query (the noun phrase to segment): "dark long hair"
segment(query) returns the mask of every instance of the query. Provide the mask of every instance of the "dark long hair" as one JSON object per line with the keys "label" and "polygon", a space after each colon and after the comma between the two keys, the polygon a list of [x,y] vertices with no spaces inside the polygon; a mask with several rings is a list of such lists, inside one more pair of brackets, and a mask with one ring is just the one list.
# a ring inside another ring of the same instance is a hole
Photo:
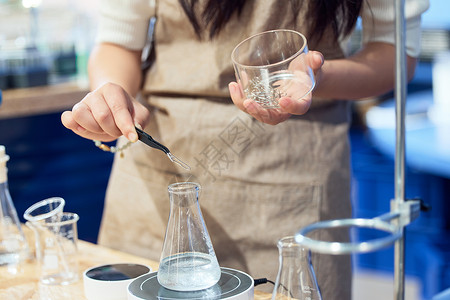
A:
{"label": "dark long hair", "polygon": [[[308,5],[308,11],[307,15],[310,16],[308,25],[311,36],[315,37],[319,42],[328,27],[330,26],[336,40],[342,35],[346,35],[351,32],[359,15],[363,0],[313,0]],[[234,13],[240,14],[245,4],[246,0],[207,0],[205,7],[198,17],[196,14],[197,8],[199,0],[178,0],[189,19],[195,31],[200,38],[201,31],[208,27],[209,31],[209,37],[212,38],[218,33],[229,20]],[[304,0],[277,0],[289,2],[292,7],[295,18],[304,3]],[[256,0],[260,2],[265,0]]]}

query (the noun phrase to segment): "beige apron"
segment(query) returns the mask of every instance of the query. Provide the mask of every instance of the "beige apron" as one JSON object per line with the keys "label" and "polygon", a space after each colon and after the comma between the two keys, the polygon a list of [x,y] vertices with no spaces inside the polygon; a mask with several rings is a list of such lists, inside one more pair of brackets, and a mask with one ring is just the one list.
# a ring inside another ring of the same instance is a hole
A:
{"label": "beige apron", "polygon": [[[276,28],[294,28],[304,33],[302,26],[288,23],[289,6],[282,1],[250,1],[243,11],[239,22],[232,19],[214,41],[198,41],[177,0],[160,1],[157,8],[156,47],[156,60],[147,76],[144,93],[152,112],[152,122],[144,129],[192,167],[189,173],[170,162],[165,154],[138,142],[126,150],[124,158],[116,157],[109,184],[99,240],[101,244],[159,261],[169,210],[168,184],[179,181],[194,181],[201,184],[200,204],[220,265],[235,268],[249,273],[254,278],[266,277],[275,281],[278,268],[277,241],[284,236],[292,235],[303,226],[322,220],[351,217],[349,189],[349,149],[347,137],[349,110],[346,102],[316,101],[313,108],[304,116],[295,117],[275,126],[260,123],[235,107],[228,97],[227,83],[235,79],[230,57],[233,47],[244,38],[254,33]],[[324,299],[351,300],[351,275],[350,256],[313,255],[313,264]],[[345,233],[334,232],[320,232],[317,237],[324,240],[345,241],[349,239]],[[343,54],[333,45],[319,45],[310,47],[322,51],[330,59]]]}

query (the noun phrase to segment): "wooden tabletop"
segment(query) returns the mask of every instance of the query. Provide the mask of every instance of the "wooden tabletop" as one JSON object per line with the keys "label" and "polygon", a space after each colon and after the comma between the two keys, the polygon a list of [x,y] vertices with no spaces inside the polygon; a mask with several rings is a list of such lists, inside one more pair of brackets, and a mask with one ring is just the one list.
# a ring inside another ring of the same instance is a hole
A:
{"label": "wooden tabletop", "polygon": [[[79,276],[79,280],[75,283],[63,286],[44,285],[39,283],[39,279],[37,267],[35,260],[30,260],[23,264],[17,269],[4,266],[0,267],[0,299],[5,300],[59,300],[68,299],[85,300],[82,275],[85,270],[92,267],[104,264],[119,263],[136,263],[146,265],[157,271],[158,266],[157,262],[133,255],[114,250],[94,244],[83,241],[79,241],[78,246]],[[255,299],[260,300],[271,299],[270,295],[261,292],[255,291]]]}
{"label": "wooden tabletop", "polygon": [[55,300],[64,299],[85,299],[82,276],[83,272],[87,269],[98,265],[114,263],[137,263],[149,266],[155,271],[158,267],[158,263],[147,259],[121,252],[83,241],[79,241],[78,247],[79,275],[79,280],[75,283],[64,286],[52,286],[40,284],[38,274],[37,265],[34,260],[27,261],[17,269],[9,269],[6,267],[0,267],[0,299],[4,300],[47,299]]}

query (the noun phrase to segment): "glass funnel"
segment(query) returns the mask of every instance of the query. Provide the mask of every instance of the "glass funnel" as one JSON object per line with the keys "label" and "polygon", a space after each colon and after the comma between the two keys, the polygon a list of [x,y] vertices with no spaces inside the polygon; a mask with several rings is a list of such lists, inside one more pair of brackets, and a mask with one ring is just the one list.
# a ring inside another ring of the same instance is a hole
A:
{"label": "glass funnel", "polygon": [[170,184],[168,188],[170,200],[170,213],[163,246],[157,277],[159,283],[164,287],[168,289],[180,291],[193,291],[205,289],[211,287],[220,280],[221,272],[208,232],[201,211],[198,199],[200,188],[200,184],[189,182]]}
{"label": "glass funnel", "polygon": [[272,300],[290,299],[311,300],[322,300],[322,299],[311,263],[310,258],[310,251],[296,242],[293,236],[281,238],[277,244],[279,251],[279,269],[272,296]]}

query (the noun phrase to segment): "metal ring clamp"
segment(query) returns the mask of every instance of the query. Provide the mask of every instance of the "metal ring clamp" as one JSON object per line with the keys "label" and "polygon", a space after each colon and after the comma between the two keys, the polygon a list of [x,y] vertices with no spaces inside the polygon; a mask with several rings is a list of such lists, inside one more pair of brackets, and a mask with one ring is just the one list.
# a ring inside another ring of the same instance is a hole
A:
{"label": "metal ring clamp", "polygon": [[[402,237],[402,232],[400,228],[379,218],[368,219],[358,218],[353,219],[342,219],[318,222],[307,226],[298,231],[295,235],[295,240],[309,249],[314,252],[337,255],[355,253],[366,253],[375,251],[393,244],[397,240]],[[347,243],[335,242],[331,242],[316,240],[306,237],[306,234],[312,231],[320,229],[344,227],[350,227],[350,226],[376,229],[390,233],[388,236],[364,242]]]}

